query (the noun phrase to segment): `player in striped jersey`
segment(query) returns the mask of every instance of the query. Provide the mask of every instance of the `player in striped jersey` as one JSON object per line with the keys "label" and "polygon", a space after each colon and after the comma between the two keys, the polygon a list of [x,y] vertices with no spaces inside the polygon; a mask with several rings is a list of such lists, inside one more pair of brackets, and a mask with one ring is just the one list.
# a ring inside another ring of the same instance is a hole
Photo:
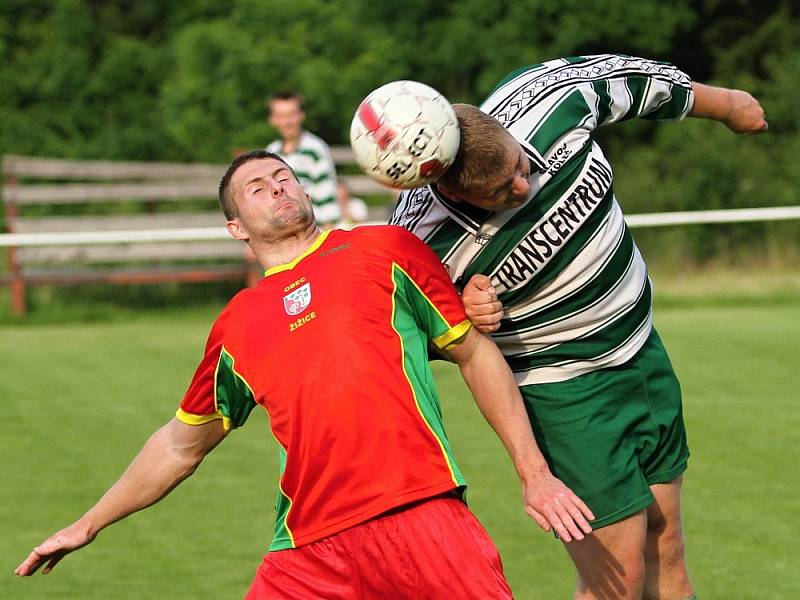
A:
{"label": "player in striped jersey", "polygon": [[278,131],[280,138],[269,144],[265,150],[281,155],[293,169],[305,189],[311,197],[317,222],[324,227],[334,226],[342,217],[337,197],[335,164],[328,146],[321,138],[302,128],[306,117],[303,96],[296,92],[276,92],[268,97],[269,124]]}
{"label": "player in striped jersey", "polygon": [[[624,221],[613,191],[613,171],[591,134],[597,127],[633,118],[681,119],[688,115],[719,120],[735,132],[754,133],[767,129],[761,105],[747,92],[697,84],[672,65],[627,56],[603,55],[560,59],[518,69],[502,80],[479,108],[455,104],[463,138],[455,163],[436,184],[402,193],[390,222],[408,228],[431,246],[445,263],[475,324],[494,335],[521,388],[537,438],[554,472],[585,500],[596,516],[592,537],[566,545],[579,573],[577,597],[686,598],[693,594],[685,563],[679,511],[680,483],[688,456],[678,382],[651,322],[651,288],[643,260]],[[621,568],[609,569],[609,559]]]}

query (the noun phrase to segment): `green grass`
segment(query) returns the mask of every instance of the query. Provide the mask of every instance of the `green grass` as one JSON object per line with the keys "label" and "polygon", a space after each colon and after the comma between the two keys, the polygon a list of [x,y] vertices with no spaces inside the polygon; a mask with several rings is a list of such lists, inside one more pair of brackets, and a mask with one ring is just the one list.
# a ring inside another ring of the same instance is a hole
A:
{"label": "green grass", "polygon": [[[214,309],[194,309],[183,314],[175,311],[95,323],[30,322],[0,326],[0,394],[4,406],[0,500],[0,599],[241,598],[269,542],[277,471],[276,448],[260,410],[208,458],[199,471],[162,503],[109,528],[91,546],[65,559],[50,576],[21,579],[11,575],[16,564],[44,537],[75,519],[113,482],[149,434],[172,415],[200,355]],[[682,382],[692,456],[684,490],[684,516],[690,567],[700,598],[800,598],[796,457],[800,441],[800,413],[797,409],[800,325],[798,296],[777,301],[724,306],[662,306],[655,319]],[[447,426],[459,463],[471,484],[469,501],[499,546],[510,582],[519,599],[571,597],[574,572],[558,541],[540,531],[522,512],[518,484],[500,445],[471,402],[454,369],[440,363],[435,365]]]}

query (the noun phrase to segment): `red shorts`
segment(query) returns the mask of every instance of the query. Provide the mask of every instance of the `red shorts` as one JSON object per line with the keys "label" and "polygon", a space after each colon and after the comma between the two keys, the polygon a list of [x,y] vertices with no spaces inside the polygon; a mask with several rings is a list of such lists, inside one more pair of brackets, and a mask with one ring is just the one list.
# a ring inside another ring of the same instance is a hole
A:
{"label": "red shorts", "polygon": [[449,496],[438,497],[395,510],[329,537],[298,548],[268,553],[258,569],[246,600],[281,599],[309,600],[319,598],[332,600],[421,599],[511,599],[512,594],[505,578],[497,549],[482,526],[460,499]]}

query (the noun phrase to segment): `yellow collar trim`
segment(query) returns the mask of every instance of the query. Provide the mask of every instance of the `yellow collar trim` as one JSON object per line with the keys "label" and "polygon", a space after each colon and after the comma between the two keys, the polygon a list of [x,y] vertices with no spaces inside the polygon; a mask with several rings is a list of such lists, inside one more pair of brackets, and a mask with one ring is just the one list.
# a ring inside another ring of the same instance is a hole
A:
{"label": "yellow collar trim", "polygon": [[300,261],[318,249],[328,236],[331,230],[328,230],[321,233],[313,243],[299,256],[289,263],[277,265],[268,269],[264,273],[265,277],[287,270],[293,269]]}

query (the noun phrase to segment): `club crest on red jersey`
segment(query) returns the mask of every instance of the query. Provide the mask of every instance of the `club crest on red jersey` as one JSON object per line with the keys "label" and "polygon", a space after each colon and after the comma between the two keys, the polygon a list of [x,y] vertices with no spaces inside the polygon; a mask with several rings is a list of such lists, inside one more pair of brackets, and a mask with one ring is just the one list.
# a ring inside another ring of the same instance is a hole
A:
{"label": "club crest on red jersey", "polygon": [[301,313],[309,306],[311,299],[311,292],[310,283],[306,283],[283,297],[284,307],[288,315],[296,315]]}

